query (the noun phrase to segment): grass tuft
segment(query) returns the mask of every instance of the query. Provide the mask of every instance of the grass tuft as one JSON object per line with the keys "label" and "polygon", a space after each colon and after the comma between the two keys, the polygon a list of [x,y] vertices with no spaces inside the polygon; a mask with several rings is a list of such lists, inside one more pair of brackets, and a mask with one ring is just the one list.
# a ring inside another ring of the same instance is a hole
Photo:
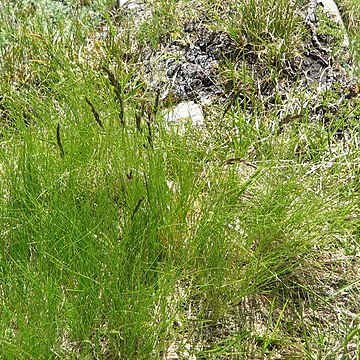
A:
{"label": "grass tuft", "polygon": [[[193,3],[150,1],[141,24],[129,9],[114,11],[112,2],[96,1],[58,3],[44,0],[38,3],[5,1],[0,6],[0,45],[1,67],[0,90],[0,299],[0,353],[5,358],[117,359],[216,358],[357,358],[359,354],[358,306],[359,300],[359,153],[358,98],[355,93],[341,102],[343,87],[333,87],[317,95],[310,85],[307,89],[294,82],[284,98],[278,90],[284,79],[281,64],[298,56],[306,29],[292,2],[267,0],[229,1],[225,6],[210,0]],[[218,67],[225,84],[231,88],[224,106],[204,105],[205,125],[201,128],[185,126],[181,133],[167,124],[162,90],[152,88],[141,60],[184,34],[184,22],[196,20],[229,34],[240,52],[238,57],[224,59]],[[342,1],[351,38],[356,42],[357,5]]]}

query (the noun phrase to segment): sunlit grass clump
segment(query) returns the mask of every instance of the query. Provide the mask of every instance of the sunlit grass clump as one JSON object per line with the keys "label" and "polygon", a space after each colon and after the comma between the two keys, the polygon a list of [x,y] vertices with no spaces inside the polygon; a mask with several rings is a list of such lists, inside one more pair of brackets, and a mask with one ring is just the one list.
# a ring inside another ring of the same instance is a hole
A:
{"label": "sunlit grass clump", "polygon": [[[0,222],[0,355],[5,359],[165,359],[175,352],[187,359],[192,354],[204,358],[255,358],[278,353],[311,358],[316,354],[329,359],[341,353],[359,354],[359,348],[349,348],[358,335],[355,321],[332,327],[320,307],[334,307],[333,298],[348,290],[351,311],[356,312],[358,295],[356,274],[344,275],[331,254],[342,254],[342,261],[356,264],[359,244],[359,170],[358,126],[351,124],[350,138],[338,142],[323,123],[312,123],[304,116],[285,126],[279,125],[276,113],[255,102],[252,113],[236,100],[224,115],[224,109],[211,108],[203,128],[187,127],[181,134],[164,122],[162,101],[142,78],[139,63],[141,46],[158,46],[153,26],[147,40],[145,27],[139,30],[140,47],[118,48],[130,44],[126,31],[118,32],[107,12],[112,4],[89,2],[69,6],[70,18],[57,7],[52,20],[44,21],[45,5],[33,5],[24,1],[13,8],[7,2],[3,5],[0,22],[5,31],[0,39],[1,69],[0,90]],[[237,24],[229,23],[228,31],[246,32],[254,44],[275,52],[294,40],[290,34],[298,28],[297,16],[285,26],[283,17],[291,9],[284,3],[250,1],[247,8],[244,4]],[[326,274],[338,271],[341,287],[330,283],[337,292],[326,294]],[[263,42],[263,34],[285,41],[274,46]],[[267,24],[270,15],[265,5],[271,5],[278,16]],[[309,315],[310,309],[324,317],[324,325]],[[94,33],[96,27],[107,33],[97,39]]]}

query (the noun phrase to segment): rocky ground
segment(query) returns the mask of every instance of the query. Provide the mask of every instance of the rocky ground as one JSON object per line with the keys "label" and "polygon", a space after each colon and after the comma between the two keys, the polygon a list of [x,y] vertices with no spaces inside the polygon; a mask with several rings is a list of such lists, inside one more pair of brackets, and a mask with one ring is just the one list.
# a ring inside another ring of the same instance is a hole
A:
{"label": "rocky ground", "polygon": [[[140,65],[148,86],[153,92],[159,92],[163,106],[192,101],[206,107],[211,104],[221,105],[226,113],[237,100],[245,104],[250,111],[255,98],[261,99],[264,105],[271,108],[278,107],[283,122],[289,121],[289,117],[286,113],[287,99],[290,103],[294,89],[307,93],[306,107],[311,119],[328,121],[343,104],[358,96],[357,80],[353,74],[353,61],[349,50],[346,30],[330,10],[320,2],[310,10],[308,3],[298,10],[308,31],[302,44],[298,47],[296,52],[280,59],[273,59],[274,65],[269,64],[269,58],[263,55],[260,48],[248,41],[245,34],[241,44],[223,30],[214,29],[210,20],[205,14],[193,19],[187,20],[181,25],[184,37],[174,40],[164,37],[155,49],[146,47],[141,50],[139,58]],[[131,17],[136,29],[151,16],[151,10],[146,3],[138,0],[122,1],[113,13],[119,24],[126,19]],[[246,84],[240,79],[229,78],[224,75],[224,63],[235,63],[237,68],[246,68],[252,79]],[[300,116],[304,111],[304,107],[298,106],[293,115]],[[332,99],[324,104],[323,100],[329,93],[333,93]],[[276,67],[277,75],[273,77],[273,72]],[[359,115],[354,113],[355,121]],[[327,32],[326,28],[330,28],[332,32]]]}

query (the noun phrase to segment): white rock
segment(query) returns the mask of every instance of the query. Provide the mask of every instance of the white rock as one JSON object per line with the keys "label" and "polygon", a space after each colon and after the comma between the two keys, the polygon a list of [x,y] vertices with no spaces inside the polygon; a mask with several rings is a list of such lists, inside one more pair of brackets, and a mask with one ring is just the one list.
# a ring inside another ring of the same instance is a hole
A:
{"label": "white rock", "polygon": [[194,126],[198,127],[204,125],[204,117],[201,105],[197,104],[192,101],[188,102],[184,102],[180,103],[172,109],[165,111],[164,117],[166,124],[171,125],[178,125],[183,126],[190,122]]}
{"label": "white rock", "polygon": [[340,13],[337,4],[333,1],[335,0],[317,0],[317,3],[322,5],[324,9],[325,13],[327,13],[333,20],[333,21],[341,26],[344,32],[344,39],[343,46],[348,48],[349,44],[349,39],[347,33],[346,28],[343,22],[342,17]]}
{"label": "white rock", "polygon": [[342,24],[342,18],[340,13],[336,4],[333,0],[318,0],[318,3],[322,5],[324,9],[324,11],[333,17],[334,21],[340,24]]}
{"label": "white rock", "polygon": [[119,7],[124,5],[130,0],[118,0],[118,5]]}
{"label": "white rock", "polygon": [[142,0],[118,0],[118,6],[119,8],[122,7],[129,10],[137,10],[141,11],[144,9],[145,5]]}

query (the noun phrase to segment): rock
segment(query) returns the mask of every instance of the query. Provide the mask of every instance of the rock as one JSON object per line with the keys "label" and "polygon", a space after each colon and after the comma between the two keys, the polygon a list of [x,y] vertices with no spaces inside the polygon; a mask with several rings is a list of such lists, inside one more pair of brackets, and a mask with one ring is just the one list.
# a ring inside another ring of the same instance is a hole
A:
{"label": "rock", "polygon": [[335,22],[343,25],[343,21],[340,13],[338,8],[336,4],[333,0],[318,0],[318,4],[319,2],[323,7],[325,12],[332,17]]}
{"label": "rock", "polygon": [[313,8],[313,12],[315,12],[317,6],[320,5],[322,6],[325,13],[335,24],[339,25],[341,29],[344,34],[343,46],[346,48],[349,47],[349,39],[346,28],[342,19],[342,17],[339,10],[337,5],[334,0],[313,0],[312,3],[314,3],[312,7]]}
{"label": "rock", "polygon": [[318,0],[318,1],[324,8],[325,13],[327,13],[332,18],[334,22],[341,26],[342,29],[344,33],[343,47],[349,47],[350,41],[349,43],[349,39],[346,28],[343,22],[342,17],[336,4],[333,0]]}
{"label": "rock", "polygon": [[120,7],[124,5],[128,2],[130,1],[128,0],[118,0],[118,6]]}
{"label": "rock", "polygon": [[164,114],[164,119],[167,127],[173,127],[179,128],[182,133],[185,129],[186,125],[190,122],[192,126],[199,127],[204,124],[204,117],[201,105],[197,104],[192,101],[187,102],[182,102],[178,104],[178,105],[171,109],[167,109]]}
{"label": "rock", "polygon": [[127,10],[135,10],[139,12],[138,16],[140,16],[142,14],[140,13],[144,11],[144,4],[141,2],[137,0],[118,0],[117,5],[118,9],[123,8]]}

